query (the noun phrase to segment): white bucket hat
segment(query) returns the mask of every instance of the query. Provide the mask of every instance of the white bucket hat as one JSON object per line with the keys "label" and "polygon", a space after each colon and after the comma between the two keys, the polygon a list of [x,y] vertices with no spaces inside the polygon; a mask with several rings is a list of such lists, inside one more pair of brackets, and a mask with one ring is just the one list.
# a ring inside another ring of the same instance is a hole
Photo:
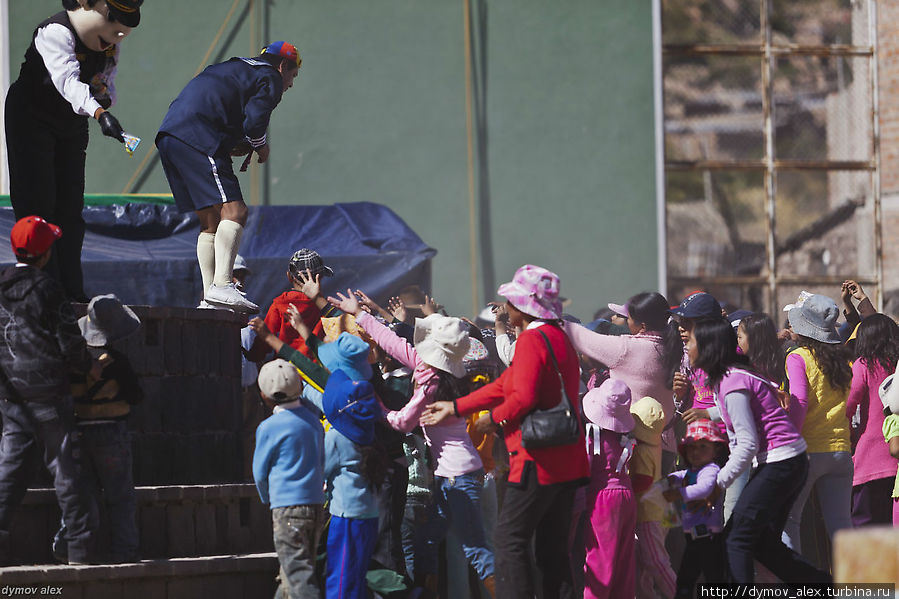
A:
{"label": "white bucket hat", "polygon": [[430,366],[449,373],[458,378],[463,378],[466,374],[464,358],[470,347],[470,342],[468,330],[464,323],[458,318],[445,316],[438,314],[432,314],[422,319],[416,317],[413,338],[415,349],[421,359]]}
{"label": "white bucket hat", "polygon": [[878,391],[884,410],[884,415],[899,414],[899,385],[895,384],[895,373],[885,378],[879,387]]}

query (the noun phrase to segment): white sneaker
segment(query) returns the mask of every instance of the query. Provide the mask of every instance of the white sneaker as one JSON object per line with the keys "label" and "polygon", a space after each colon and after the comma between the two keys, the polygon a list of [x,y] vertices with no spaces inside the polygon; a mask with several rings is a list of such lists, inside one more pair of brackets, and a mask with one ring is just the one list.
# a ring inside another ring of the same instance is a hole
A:
{"label": "white sneaker", "polygon": [[195,309],[216,310],[222,310],[229,311],[233,312],[234,310],[228,307],[221,305],[217,305],[207,302],[204,298]]}
{"label": "white sneaker", "polygon": [[207,303],[234,309],[241,312],[254,314],[259,312],[258,306],[247,299],[243,293],[239,291],[233,283],[229,283],[226,287],[220,287],[213,284],[207,289],[204,299]]}

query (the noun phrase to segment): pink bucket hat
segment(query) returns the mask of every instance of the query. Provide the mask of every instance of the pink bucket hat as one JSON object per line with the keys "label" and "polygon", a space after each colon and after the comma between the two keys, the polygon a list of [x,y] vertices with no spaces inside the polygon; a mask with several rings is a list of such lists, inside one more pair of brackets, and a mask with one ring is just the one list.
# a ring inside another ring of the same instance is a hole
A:
{"label": "pink bucket hat", "polygon": [[560,319],[562,312],[562,303],[559,297],[560,279],[556,274],[538,266],[530,265],[524,265],[517,270],[511,282],[501,285],[497,291],[498,295],[506,298],[513,306],[532,317],[544,319]]}
{"label": "pink bucket hat", "polygon": [[629,318],[629,312],[628,308],[626,304],[622,304],[608,303],[607,305],[610,310],[616,314],[625,318]]}
{"label": "pink bucket hat", "polygon": [[632,431],[635,425],[633,416],[630,411],[631,393],[627,384],[620,380],[614,379],[608,379],[597,388],[590,390],[582,400],[585,417],[601,428],[619,433],[626,433]]}

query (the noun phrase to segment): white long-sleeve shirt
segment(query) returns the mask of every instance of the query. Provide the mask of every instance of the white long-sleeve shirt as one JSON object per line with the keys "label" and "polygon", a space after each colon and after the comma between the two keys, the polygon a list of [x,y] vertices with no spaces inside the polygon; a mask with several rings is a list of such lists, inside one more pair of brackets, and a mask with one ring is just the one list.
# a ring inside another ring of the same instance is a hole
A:
{"label": "white long-sleeve shirt", "polygon": [[[38,30],[34,40],[35,47],[43,60],[53,85],[65,100],[69,102],[76,114],[92,117],[101,106],[97,98],[103,99],[107,96],[113,105],[117,99],[114,83],[117,67],[113,66],[109,71],[97,75],[101,80],[95,83],[99,86],[105,86],[105,90],[92,92],[91,85],[80,81],[81,68],[75,53],[75,35],[62,24],[52,23]],[[118,62],[119,47],[115,44],[116,62]]]}

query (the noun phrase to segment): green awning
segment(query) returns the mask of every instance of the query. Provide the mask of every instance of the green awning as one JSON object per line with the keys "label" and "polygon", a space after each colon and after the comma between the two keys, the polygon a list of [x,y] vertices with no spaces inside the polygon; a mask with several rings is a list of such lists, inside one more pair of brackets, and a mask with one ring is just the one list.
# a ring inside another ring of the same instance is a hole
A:
{"label": "green awning", "polygon": [[[174,202],[172,194],[85,194],[85,204],[90,206],[111,205],[122,205],[130,203],[141,203],[167,205],[173,205]],[[10,199],[9,195],[0,195],[0,206],[10,206]]]}

